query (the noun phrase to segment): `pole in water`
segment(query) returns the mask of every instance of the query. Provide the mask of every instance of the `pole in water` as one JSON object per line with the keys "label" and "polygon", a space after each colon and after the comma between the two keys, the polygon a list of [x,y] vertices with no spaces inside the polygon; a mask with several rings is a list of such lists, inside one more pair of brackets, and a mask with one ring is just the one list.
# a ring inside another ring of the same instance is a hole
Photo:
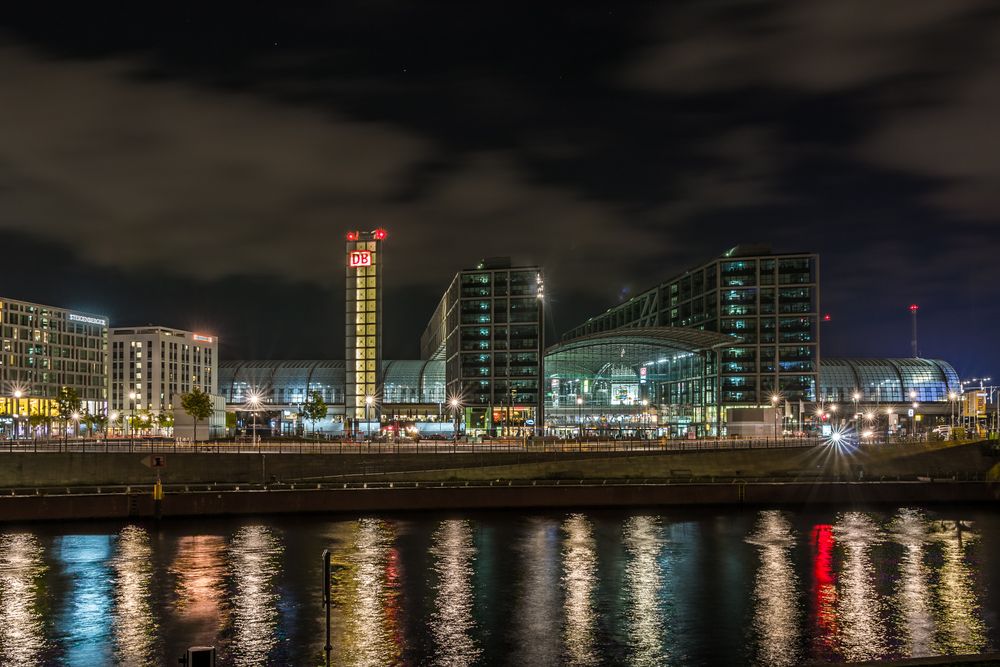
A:
{"label": "pole in water", "polygon": [[325,635],[326,639],[324,648],[325,652],[325,663],[327,667],[331,666],[331,653],[332,649],[331,640],[331,610],[330,587],[331,563],[331,556],[330,552],[327,548],[322,554],[323,568],[323,602],[325,609]]}
{"label": "pole in water", "polygon": [[163,488],[159,473],[157,470],[157,478],[153,490],[154,512],[154,517],[158,522],[161,518],[162,510]]}

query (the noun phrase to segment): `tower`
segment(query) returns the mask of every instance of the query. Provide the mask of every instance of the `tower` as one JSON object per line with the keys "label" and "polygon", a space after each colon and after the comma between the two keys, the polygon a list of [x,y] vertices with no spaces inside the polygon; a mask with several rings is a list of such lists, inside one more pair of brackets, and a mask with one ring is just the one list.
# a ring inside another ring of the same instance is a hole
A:
{"label": "tower", "polygon": [[915,359],[919,357],[917,337],[917,313],[919,308],[917,304],[911,304],[909,308],[912,318],[912,338],[911,340],[912,354]]}
{"label": "tower", "polygon": [[381,249],[387,233],[382,228],[371,231],[349,231],[346,236],[345,325],[345,348],[346,377],[345,398],[346,416],[351,424],[365,423],[364,430],[369,434],[373,429],[372,424],[379,421],[382,385],[381,368],[383,259]]}

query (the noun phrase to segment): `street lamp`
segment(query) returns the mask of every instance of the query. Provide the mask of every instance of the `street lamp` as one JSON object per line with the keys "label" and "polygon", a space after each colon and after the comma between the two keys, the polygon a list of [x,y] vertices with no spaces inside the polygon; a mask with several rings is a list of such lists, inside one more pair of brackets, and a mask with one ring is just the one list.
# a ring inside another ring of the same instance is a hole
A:
{"label": "street lamp", "polygon": [[74,431],[74,437],[79,439],[79,426],[80,414],[77,412],[73,412],[71,415],[71,419],[75,422]]}
{"label": "street lamp", "polygon": [[371,395],[365,395],[365,418],[366,438],[370,439],[371,430],[370,423],[369,411],[374,399]]}
{"label": "street lamp", "polygon": [[263,399],[263,395],[261,391],[254,389],[249,392],[247,396],[247,404],[250,408],[252,412],[252,441],[255,445],[257,441],[256,430],[256,418],[257,410],[259,409]]}
{"label": "street lamp", "polygon": [[857,423],[860,419],[859,402],[861,398],[861,393],[856,390],[852,394],[852,399],[854,407],[854,417],[856,424],[856,428],[860,427],[860,424]]}
{"label": "street lamp", "polygon": [[774,415],[774,437],[777,441],[778,419],[778,412],[777,407],[780,401],[780,396],[777,394],[772,394],[770,398]]}
{"label": "street lamp", "polygon": [[453,413],[453,439],[456,444],[459,436],[459,410],[461,403],[457,397],[453,397],[448,401]]}
{"label": "street lamp", "polygon": [[954,427],[955,423],[955,407],[958,396],[957,392],[951,391],[948,395],[951,406],[951,426]]}
{"label": "street lamp", "polygon": [[576,403],[578,411],[578,439],[582,442],[582,429],[583,425],[582,418],[582,413],[583,397],[576,397]]}
{"label": "street lamp", "polygon": [[129,451],[131,452],[133,448],[134,431],[135,423],[134,425],[135,406],[135,402],[138,397],[138,393],[134,391],[129,392],[130,406],[130,416],[128,429],[129,435]]}
{"label": "street lamp", "polygon": [[20,413],[20,400],[23,395],[23,391],[19,388],[15,388],[13,392],[13,397],[15,400],[13,413],[14,425],[14,438],[16,439],[18,435],[18,428]]}
{"label": "street lamp", "polygon": [[114,423],[118,421],[119,417],[119,413],[116,411],[111,411],[108,416],[108,420],[105,426],[105,436],[106,452],[107,450],[108,438],[108,434],[109,430]]}
{"label": "street lamp", "polygon": [[640,423],[640,428],[641,438],[644,439],[646,438],[645,428],[647,408],[649,404],[648,399],[642,399],[642,409]]}

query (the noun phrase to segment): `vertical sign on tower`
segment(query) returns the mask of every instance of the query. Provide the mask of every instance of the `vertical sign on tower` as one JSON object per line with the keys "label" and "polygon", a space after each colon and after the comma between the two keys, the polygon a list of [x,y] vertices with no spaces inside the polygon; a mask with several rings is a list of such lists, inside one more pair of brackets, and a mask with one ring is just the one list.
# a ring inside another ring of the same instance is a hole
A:
{"label": "vertical sign on tower", "polygon": [[363,430],[366,434],[376,430],[380,412],[381,374],[382,304],[381,298],[382,272],[381,246],[386,236],[385,230],[378,229],[369,232],[353,231],[347,233],[345,264],[346,268],[345,295],[346,392],[345,396],[346,416],[354,424],[368,422]]}

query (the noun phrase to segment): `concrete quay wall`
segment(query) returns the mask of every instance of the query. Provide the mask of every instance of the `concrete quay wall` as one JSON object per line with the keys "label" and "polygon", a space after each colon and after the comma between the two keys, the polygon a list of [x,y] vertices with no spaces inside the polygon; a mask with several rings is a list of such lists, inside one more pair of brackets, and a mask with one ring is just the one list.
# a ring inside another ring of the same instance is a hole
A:
{"label": "concrete quay wall", "polygon": [[[194,517],[199,516],[418,511],[441,510],[636,507],[715,505],[774,506],[964,503],[1000,503],[1000,483],[935,481],[931,482],[865,482],[576,485],[496,486],[425,486],[405,488],[207,491],[166,494],[160,509],[163,517]],[[150,494],[118,494],[0,496],[0,522],[17,522],[43,520],[138,519],[154,517],[155,505]]]}

